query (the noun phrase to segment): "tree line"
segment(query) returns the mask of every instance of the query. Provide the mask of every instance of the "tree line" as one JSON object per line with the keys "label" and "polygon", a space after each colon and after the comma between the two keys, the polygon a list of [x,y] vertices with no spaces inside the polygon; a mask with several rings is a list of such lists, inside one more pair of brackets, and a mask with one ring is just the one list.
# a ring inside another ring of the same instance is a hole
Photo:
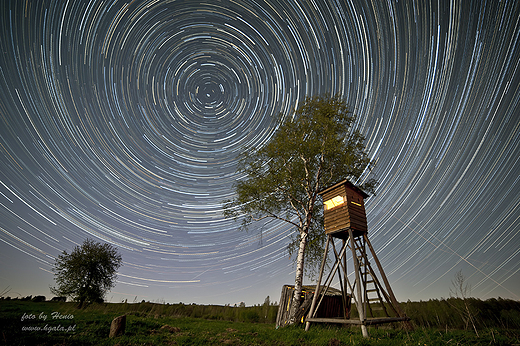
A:
{"label": "tree line", "polygon": [[439,299],[431,299],[427,301],[411,302],[401,303],[401,306],[409,317],[411,317],[414,324],[421,327],[446,329],[460,329],[469,330],[473,328],[470,324],[465,309],[466,303],[469,308],[474,320],[475,326],[478,330],[488,328],[520,329],[520,301],[516,301],[508,299],[494,298],[483,300],[475,298],[465,298],[466,302],[461,298],[445,298]]}
{"label": "tree line", "polygon": [[[475,298],[465,298],[466,302],[462,298],[443,298],[424,301],[409,301],[400,303],[402,308],[416,327],[425,328],[472,330],[472,326],[468,324],[467,317],[463,312],[466,303],[471,311],[477,329],[496,328],[514,330],[520,330],[520,301],[498,298],[483,300]],[[263,304],[248,306],[242,303],[238,306],[224,305],[205,305],[177,303],[177,304],[147,302],[133,303],[95,303],[88,307],[92,309],[102,309],[106,312],[112,312],[133,314],[142,317],[148,317],[164,316],[200,318],[210,320],[220,320],[236,322],[261,323],[275,323],[278,310],[278,305],[271,303],[267,297]],[[0,297],[0,300],[11,300],[11,297]],[[31,301],[26,297],[17,300],[26,301]],[[75,304],[71,302],[62,304]]]}

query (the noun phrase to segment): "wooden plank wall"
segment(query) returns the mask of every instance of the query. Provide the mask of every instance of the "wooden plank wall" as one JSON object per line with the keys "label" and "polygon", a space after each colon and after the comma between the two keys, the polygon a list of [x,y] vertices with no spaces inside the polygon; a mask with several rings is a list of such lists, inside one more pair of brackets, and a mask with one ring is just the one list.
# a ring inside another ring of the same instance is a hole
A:
{"label": "wooden plank wall", "polygon": [[291,287],[287,285],[283,285],[282,289],[277,316],[276,323],[276,328],[283,327],[287,325],[289,321],[289,316],[290,304],[291,304],[294,292],[294,286]]}
{"label": "wooden plank wall", "polygon": [[348,228],[358,231],[365,232],[367,231],[367,222],[363,196],[353,189],[344,184],[322,195],[324,201],[328,200],[337,196],[343,196],[346,202],[339,206],[324,211],[325,230],[326,234],[335,233]]}

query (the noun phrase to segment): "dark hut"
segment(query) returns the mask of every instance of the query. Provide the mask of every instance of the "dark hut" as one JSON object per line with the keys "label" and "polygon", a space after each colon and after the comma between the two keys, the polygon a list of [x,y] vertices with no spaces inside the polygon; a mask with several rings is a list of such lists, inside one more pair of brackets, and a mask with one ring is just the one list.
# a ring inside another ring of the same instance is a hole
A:
{"label": "dark hut", "polygon": [[[351,305],[350,296],[346,296],[348,301],[344,303],[342,297],[342,292],[336,288],[328,287],[327,293],[319,307],[316,316],[327,318],[332,318],[336,317],[349,318]],[[282,289],[279,307],[276,322],[276,328],[283,327],[289,324],[289,312],[292,300],[294,297],[294,285],[284,285]],[[296,316],[297,321],[304,322],[304,317],[307,316],[315,291],[316,285],[302,286],[302,304]]]}

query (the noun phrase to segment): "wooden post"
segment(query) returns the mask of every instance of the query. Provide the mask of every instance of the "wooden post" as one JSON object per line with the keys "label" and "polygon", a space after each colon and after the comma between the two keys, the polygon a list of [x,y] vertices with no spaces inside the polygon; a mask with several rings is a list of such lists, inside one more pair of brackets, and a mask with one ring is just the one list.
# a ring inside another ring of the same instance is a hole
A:
{"label": "wooden post", "polygon": [[321,300],[323,300],[324,296],[327,292],[330,287],[331,283],[336,272],[339,268],[341,261],[340,261],[343,256],[346,256],[346,247],[343,247],[340,252],[339,257],[340,260],[337,260],[334,265],[327,278],[325,281],[323,295],[320,291],[320,293],[322,296],[320,300],[317,305],[321,305]]}
{"label": "wooden post", "polygon": [[[320,286],[327,257],[329,244],[331,240],[331,235],[328,235],[325,249],[324,254],[320,268],[320,271],[317,284],[315,290],[315,291],[308,316],[313,318],[314,311],[316,304],[316,302],[320,292]],[[308,331],[310,327],[310,322],[306,322],[305,330]]]}
{"label": "wooden post", "polygon": [[[347,295],[347,290],[346,290],[348,283],[349,285],[348,278],[347,263],[346,254],[343,259],[344,260],[343,267],[344,265],[343,271],[344,269],[344,283],[343,287],[345,287],[345,289],[343,293],[344,309],[345,318],[349,318],[350,316],[350,310],[349,310],[347,315],[347,309],[349,309],[349,301]],[[343,247],[347,246],[346,245],[346,240],[342,238]]]}
{"label": "wooden post", "polygon": [[362,332],[364,338],[368,338],[368,332],[365,323],[366,318],[363,303],[364,305],[364,300],[362,295],[361,286],[361,280],[359,270],[359,264],[356,252],[353,234],[352,230],[349,227],[348,231],[350,239],[351,245],[351,249],[353,257],[355,270],[355,274],[357,286],[357,297],[356,304],[361,324],[361,328]]}
{"label": "wooden post", "polygon": [[[336,261],[339,264],[338,269],[338,274],[340,287],[342,294],[342,298],[344,309],[347,305],[346,292],[346,278],[347,274],[345,265],[342,263],[341,259],[336,250],[335,245],[333,240],[332,245]],[[342,280],[341,269],[343,269],[345,280]],[[345,241],[343,240],[341,249],[343,250],[345,246]],[[346,260],[346,253],[343,257],[343,260]],[[344,311],[344,315],[345,319],[347,317],[345,313],[345,311]]]}

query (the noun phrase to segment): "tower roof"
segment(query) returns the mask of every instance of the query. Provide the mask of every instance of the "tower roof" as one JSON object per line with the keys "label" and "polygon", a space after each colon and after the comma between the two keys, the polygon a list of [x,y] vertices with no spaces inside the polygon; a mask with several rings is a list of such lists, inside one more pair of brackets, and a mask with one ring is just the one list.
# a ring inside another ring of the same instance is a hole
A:
{"label": "tower roof", "polygon": [[350,182],[349,180],[345,179],[325,189],[318,192],[321,196],[329,191],[334,189],[342,185],[346,185],[354,190],[363,196],[364,200],[365,199],[371,196],[369,195],[358,187]]}

